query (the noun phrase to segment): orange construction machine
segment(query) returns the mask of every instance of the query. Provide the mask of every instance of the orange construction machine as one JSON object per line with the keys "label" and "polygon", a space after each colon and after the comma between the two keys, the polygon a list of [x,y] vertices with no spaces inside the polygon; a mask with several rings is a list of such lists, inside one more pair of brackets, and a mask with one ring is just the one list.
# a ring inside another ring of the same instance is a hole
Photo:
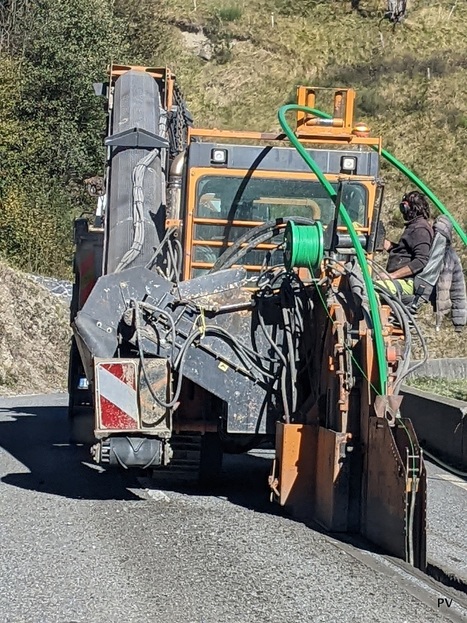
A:
{"label": "orange construction machine", "polygon": [[[425,469],[411,422],[400,417],[398,389],[410,368],[410,314],[397,296],[373,289],[369,267],[385,236],[380,217],[383,189],[380,171],[381,139],[371,138],[367,127],[353,122],[354,90],[337,88],[323,94],[317,89],[299,86],[294,129],[280,133],[240,132],[195,128],[173,74],[168,69],[112,66],[108,83],[96,89],[108,99],[107,162],[96,219],[76,221],[75,288],[72,307],[73,344],[70,362],[70,417],[75,430],[84,415],[92,413],[93,455],[98,463],[159,470],[196,470],[204,483],[218,478],[223,453],[245,451],[268,444],[276,449],[269,484],[273,498],[297,513],[305,513],[331,532],[357,532],[381,547],[421,568],[425,567]],[[314,113],[317,99],[327,94],[333,113],[328,120]]]}

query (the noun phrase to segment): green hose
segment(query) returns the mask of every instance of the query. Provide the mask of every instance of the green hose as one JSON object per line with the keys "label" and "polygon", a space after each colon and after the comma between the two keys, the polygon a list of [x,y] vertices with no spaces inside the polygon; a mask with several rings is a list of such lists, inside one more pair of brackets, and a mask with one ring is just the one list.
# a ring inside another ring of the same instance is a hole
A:
{"label": "green hose", "polygon": [[[387,388],[387,363],[378,302],[366,260],[364,251],[352,222],[342,202],[338,206],[340,216],[350,235],[362,273],[367,292],[371,318],[373,325],[373,332],[379,375],[379,390],[382,395],[386,394]],[[279,122],[288,139],[321,183],[332,200],[336,203],[337,193],[314,160],[302,145],[285,119],[285,115],[290,111],[299,111],[319,116],[316,110],[302,106],[291,104],[281,107],[278,113]],[[319,114],[324,117],[324,112]]]}
{"label": "green hose", "polygon": [[[381,149],[381,155],[389,162],[409,179],[428,197],[439,210],[442,213],[448,217],[463,243],[467,245],[467,236],[453,216],[431,190],[417,176],[385,149]],[[331,119],[332,116],[317,109],[311,108],[307,108],[306,112],[320,118],[327,119]],[[373,150],[378,150],[378,146],[372,146]]]}

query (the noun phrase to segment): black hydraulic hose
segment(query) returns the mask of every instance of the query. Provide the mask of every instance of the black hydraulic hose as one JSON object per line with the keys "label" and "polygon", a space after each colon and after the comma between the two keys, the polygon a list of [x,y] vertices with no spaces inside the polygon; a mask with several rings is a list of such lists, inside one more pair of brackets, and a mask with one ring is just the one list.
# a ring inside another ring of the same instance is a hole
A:
{"label": "black hydraulic hose", "polygon": [[[135,326],[138,343],[140,362],[141,362],[141,366],[145,380],[151,395],[154,400],[161,408],[166,409],[173,408],[176,404],[180,395],[181,391],[182,378],[180,374],[176,389],[171,400],[168,402],[163,401],[157,396],[152,387],[146,367],[145,362],[144,354],[140,338],[140,304],[136,301],[132,301],[135,311]],[[156,425],[163,421],[165,414],[156,422]]]}
{"label": "black hydraulic hose", "polygon": [[[248,231],[234,242],[218,259],[212,268],[209,272],[211,273],[233,265],[238,258],[245,254],[256,246],[280,233],[280,226],[285,224],[291,220],[299,224],[309,225],[314,223],[314,220],[303,217],[284,217],[261,224]],[[235,256],[234,261],[232,261],[232,256]],[[277,232],[273,231],[277,229]]]}
{"label": "black hydraulic hose", "polygon": [[260,354],[240,342],[231,333],[224,329],[215,325],[206,325],[205,332],[218,337],[223,337],[225,342],[229,344],[235,353],[244,364],[246,368],[248,362],[252,368],[253,367],[260,373],[274,379],[274,375],[264,369],[254,361],[254,358],[264,359]]}
{"label": "black hydraulic hose", "polygon": [[[287,368],[287,361],[283,353],[269,333],[265,324],[261,313],[259,313],[258,318],[260,326],[267,340],[271,346],[273,350],[278,356],[280,360],[283,365],[283,370]],[[281,378],[281,392],[286,422],[290,422],[290,411],[287,399],[287,392],[286,379],[282,371]],[[265,303],[261,299],[260,306]]]}

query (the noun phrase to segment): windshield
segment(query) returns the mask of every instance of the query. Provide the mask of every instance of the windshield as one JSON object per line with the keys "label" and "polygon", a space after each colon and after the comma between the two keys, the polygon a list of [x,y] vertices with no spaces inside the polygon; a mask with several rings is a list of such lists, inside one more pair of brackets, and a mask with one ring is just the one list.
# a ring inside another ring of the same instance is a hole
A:
{"label": "windshield", "polygon": [[[207,176],[199,179],[198,186],[196,216],[208,218],[249,221],[265,221],[287,216],[300,216],[322,221],[325,226],[334,218],[334,204],[327,194],[320,182],[314,181],[234,177]],[[344,184],[342,200],[349,213],[352,221],[364,225],[366,220],[367,191],[363,184],[353,182]],[[337,191],[339,185],[334,182],[333,187]]]}
{"label": "windshield", "polygon": [[[335,206],[320,183],[312,180],[274,179],[246,177],[225,177],[219,176],[203,176],[198,182],[193,236],[195,241],[193,260],[195,264],[203,263],[212,264],[225,251],[228,243],[234,241],[246,232],[250,222],[262,222],[288,216],[299,216],[321,221],[325,228],[334,218]],[[353,222],[365,225],[367,213],[367,190],[361,183],[345,183],[342,193],[342,200]],[[267,251],[257,249],[246,254],[242,262],[251,265],[261,265]],[[270,265],[282,263],[283,259],[282,252],[276,251],[271,254]],[[214,222],[210,224],[208,220],[224,220],[229,222],[222,224]],[[240,221],[244,224],[233,225],[231,221]],[[338,183],[332,185],[338,191]],[[208,244],[199,244],[205,240]]]}

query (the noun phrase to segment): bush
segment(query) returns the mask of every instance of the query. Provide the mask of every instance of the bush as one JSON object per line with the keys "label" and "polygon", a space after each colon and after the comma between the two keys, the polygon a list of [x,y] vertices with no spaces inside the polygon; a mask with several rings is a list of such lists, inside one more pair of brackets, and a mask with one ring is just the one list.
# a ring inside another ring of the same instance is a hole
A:
{"label": "bush", "polygon": [[217,12],[218,17],[225,22],[231,22],[239,20],[242,16],[243,12],[241,8],[231,5],[219,9]]}
{"label": "bush", "polygon": [[[118,45],[112,32],[113,22],[109,2],[100,0],[46,0],[34,6],[34,18],[29,35],[26,40],[22,65],[22,96],[16,112],[20,120],[31,125],[28,132],[28,138],[34,132],[33,140],[28,142],[29,158],[46,174],[52,177],[59,176],[66,182],[72,177],[82,178],[102,165],[103,153],[100,133],[105,126],[101,100],[94,95],[91,83],[104,79],[106,66],[114,55]],[[35,148],[39,136],[39,148]]]}
{"label": "bush", "polygon": [[325,3],[327,0],[277,0],[277,6],[278,12],[284,15],[289,16],[297,16],[297,15],[306,17],[311,15],[312,11],[317,5]]}
{"label": "bush", "polygon": [[456,107],[447,108],[444,114],[444,120],[448,127],[450,131],[454,133],[458,128],[467,128],[467,118],[462,110]]}
{"label": "bush", "polygon": [[212,47],[212,58],[217,64],[221,65],[230,61],[232,56],[232,40],[233,36],[229,29],[222,21],[218,13],[207,20],[204,30],[205,33],[209,39]]}
{"label": "bush", "polygon": [[71,278],[72,233],[71,213],[67,206],[67,193],[56,189],[39,190],[28,196],[23,189],[11,189],[5,199],[0,202],[0,253],[11,264],[27,272]]}
{"label": "bush", "polygon": [[424,377],[418,377],[420,378],[409,379],[408,385],[442,396],[459,400],[467,401],[467,381],[461,379],[457,380],[439,379]]}
{"label": "bush", "polygon": [[77,188],[85,177],[102,170],[105,153],[102,144],[102,132],[106,125],[101,101],[94,95],[92,83],[103,79],[108,62],[119,54],[121,35],[119,19],[114,19],[111,0],[43,0],[36,3],[24,3],[25,11],[17,14],[16,32],[22,35],[0,58],[0,219],[0,255],[23,270],[66,276],[70,273],[72,211],[81,211],[86,204]]}
{"label": "bush", "polygon": [[385,113],[387,109],[387,102],[379,93],[377,89],[363,88],[357,94],[356,108],[357,112],[363,115],[378,116]]}

